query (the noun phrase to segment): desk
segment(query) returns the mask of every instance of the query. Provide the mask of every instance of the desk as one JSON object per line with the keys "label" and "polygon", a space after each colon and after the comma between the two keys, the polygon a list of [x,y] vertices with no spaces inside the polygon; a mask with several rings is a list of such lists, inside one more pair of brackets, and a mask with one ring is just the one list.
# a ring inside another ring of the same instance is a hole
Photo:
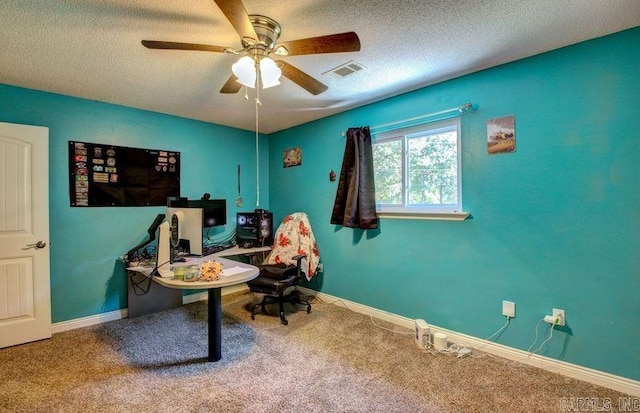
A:
{"label": "desk", "polygon": [[[181,290],[165,287],[158,283],[152,282],[149,277],[153,270],[153,265],[149,266],[133,266],[127,268],[128,278],[127,286],[128,316],[132,318],[144,315],[168,310],[182,306],[184,298]],[[231,256],[235,257],[246,256],[250,256],[249,260],[242,260],[253,265],[257,265],[262,262],[261,254],[270,251],[271,247],[244,248],[233,247],[211,254],[207,259]],[[171,267],[182,265],[187,265],[203,261],[201,257],[185,257],[186,262],[171,264]],[[169,264],[166,264],[166,268],[169,269]],[[154,284],[152,289],[150,284]]]}
{"label": "desk", "polygon": [[[154,276],[153,280],[161,285],[169,288],[182,289],[208,289],[208,361],[213,362],[217,361],[221,359],[221,288],[246,282],[257,277],[259,273],[259,269],[255,266],[230,260],[223,258],[216,258],[217,261],[221,263],[226,270],[228,268],[239,267],[246,270],[229,276],[222,275],[217,281],[199,281],[187,282],[170,278],[166,278]],[[178,263],[184,265],[191,265],[198,264],[214,257],[208,256],[188,261],[188,263]]]}
{"label": "desk", "polygon": [[266,252],[271,250],[270,246],[250,248],[243,248],[236,246],[223,250],[210,255],[215,257],[216,256],[221,257],[239,255],[252,255],[259,252]]}
{"label": "desk", "polygon": [[[214,362],[221,359],[221,288],[246,282],[258,277],[259,269],[252,265],[222,258],[221,255],[228,256],[248,254],[270,250],[270,247],[246,249],[234,247],[203,257],[188,257],[185,262],[173,263],[172,268],[191,265],[199,265],[206,261],[214,259],[223,264],[224,268],[240,267],[243,271],[227,276],[222,275],[218,281],[199,281],[187,282],[169,277],[165,278],[154,276],[153,281],[165,287],[173,289],[204,289],[208,290],[208,361]],[[140,273],[148,276],[154,269],[149,267],[130,267],[126,269]]]}
{"label": "desk", "polygon": [[[234,247],[226,249],[220,251],[203,257],[197,256],[190,256],[182,257],[186,260],[183,262],[176,262],[171,264],[171,268],[177,267],[179,266],[198,265],[205,261],[215,259],[219,257],[246,255],[253,255],[260,252],[266,252],[271,250],[271,247],[241,248],[235,245]],[[125,268],[129,271],[139,272],[141,274],[147,276],[153,272],[154,267],[144,266],[134,266]]]}

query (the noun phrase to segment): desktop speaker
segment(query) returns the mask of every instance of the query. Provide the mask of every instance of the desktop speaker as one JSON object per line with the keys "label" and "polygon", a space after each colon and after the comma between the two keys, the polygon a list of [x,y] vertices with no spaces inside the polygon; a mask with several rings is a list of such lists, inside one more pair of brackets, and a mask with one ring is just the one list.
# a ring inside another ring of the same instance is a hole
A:
{"label": "desktop speaker", "polygon": [[249,248],[267,246],[273,245],[273,218],[272,213],[264,210],[257,210],[253,212],[241,212],[236,214],[236,239],[238,246],[245,248]]}

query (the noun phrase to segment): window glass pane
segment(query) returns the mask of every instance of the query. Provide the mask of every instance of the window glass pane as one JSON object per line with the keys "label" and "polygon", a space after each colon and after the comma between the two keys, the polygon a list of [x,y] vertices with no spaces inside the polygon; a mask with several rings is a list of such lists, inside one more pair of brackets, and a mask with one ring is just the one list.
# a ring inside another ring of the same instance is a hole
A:
{"label": "window glass pane", "polygon": [[408,206],[458,204],[457,171],[457,134],[454,130],[428,135],[417,134],[408,139]]}
{"label": "window glass pane", "polygon": [[460,118],[455,118],[385,131],[375,135],[375,141],[373,142],[377,211],[382,213],[399,214],[445,213],[459,211],[463,208],[461,204],[460,130]]}
{"label": "window glass pane", "polygon": [[403,185],[402,152],[402,141],[398,139],[374,143],[373,147],[375,188],[377,204],[392,205],[403,205]]}

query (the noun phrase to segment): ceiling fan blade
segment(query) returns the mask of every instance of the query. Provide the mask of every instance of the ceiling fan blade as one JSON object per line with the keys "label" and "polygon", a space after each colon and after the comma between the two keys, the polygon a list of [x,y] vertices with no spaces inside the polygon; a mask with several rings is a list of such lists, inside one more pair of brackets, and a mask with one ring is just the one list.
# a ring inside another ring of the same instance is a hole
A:
{"label": "ceiling fan blade", "polygon": [[306,90],[313,95],[317,95],[322,93],[328,89],[329,87],[302,71],[284,61],[280,60],[276,62],[282,71],[282,75],[286,77]]}
{"label": "ceiling fan blade", "polygon": [[246,38],[257,39],[258,37],[243,4],[241,0],[214,0],[215,2],[222,12],[242,38]]}
{"label": "ceiling fan blade", "polygon": [[238,78],[234,75],[232,74],[224,85],[220,91],[220,93],[229,94],[238,93],[242,86],[243,85],[238,82],[237,81]]}
{"label": "ceiling fan blade", "polygon": [[[278,44],[275,49],[277,54],[287,55],[292,56],[297,55],[330,53],[351,52],[360,51],[361,46],[359,38],[355,32],[342,33],[317,37],[284,42]],[[278,49],[284,47],[288,53],[279,53]]]}
{"label": "ceiling fan blade", "polygon": [[152,49],[162,49],[181,50],[204,51],[214,52],[218,52],[223,53],[230,48],[220,46],[200,44],[159,41],[149,40],[142,40],[141,43],[146,47]]}

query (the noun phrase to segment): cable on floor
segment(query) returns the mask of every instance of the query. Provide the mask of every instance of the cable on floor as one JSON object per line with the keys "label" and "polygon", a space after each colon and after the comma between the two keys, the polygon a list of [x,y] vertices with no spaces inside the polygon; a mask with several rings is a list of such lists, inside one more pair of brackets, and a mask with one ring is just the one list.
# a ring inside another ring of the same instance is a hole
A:
{"label": "cable on floor", "polygon": [[[376,327],[383,330],[398,334],[408,335],[412,335],[415,333],[412,331],[401,331],[390,329],[380,325],[376,324],[375,320],[373,316],[369,315],[370,322]],[[339,298],[331,302],[328,302],[319,297],[316,297],[314,294],[314,297],[323,303],[330,304],[334,304],[337,302],[342,303],[343,306],[352,312],[358,313],[358,312],[350,308],[345,301]]]}

